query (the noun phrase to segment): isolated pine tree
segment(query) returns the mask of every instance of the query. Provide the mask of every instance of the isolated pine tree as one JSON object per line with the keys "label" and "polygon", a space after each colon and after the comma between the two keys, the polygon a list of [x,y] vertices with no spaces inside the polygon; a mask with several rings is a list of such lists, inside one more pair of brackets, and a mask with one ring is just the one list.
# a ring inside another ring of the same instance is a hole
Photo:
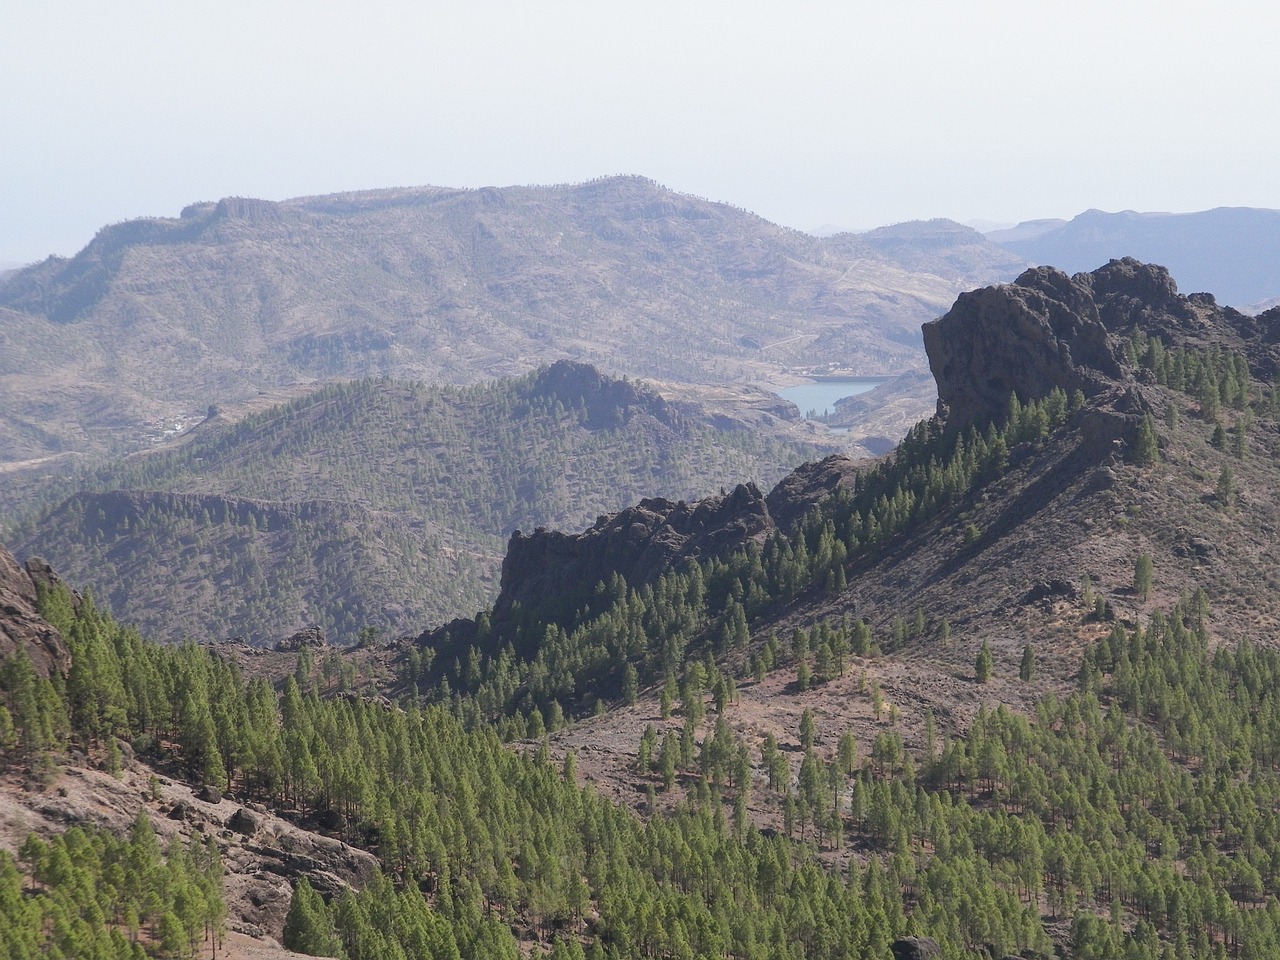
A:
{"label": "isolated pine tree", "polygon": [[1143,601],[1149,598],[1153,585],[1153,578],[1154,570],[1152,558],[1149,553],[1142,553],[1135,562],[1134,573],[1134,590]]}
{"label": "isolated pine tree", "polygon": [[1036,661],[1034,649],[1030,643],[1024,646],[1019,672],[1020,679],[1024,682],[1029,682],[1033,680],[1035,676],[1036,666]]}
{"label": "isolated pine tree", "polygon": [[304,876],[299,880],[294,892],[283,930],[283,944],[289,949],[312,956],[338,956],[342,947],[334,932],[332,920],[320,894],[312,888]]}
{"label": "isolated pine tree", "polygon": [[1234,473],[1229,463],[1224,463],[1221,469],[1216,488],[1216,498],[1221,505],[1229,508],[1234,504],[1235,493]]}
{"label": "isolated pine tree", "polygon": [[1151,418],[1148,414],[1143,416],[1138,429],[1134,451],[1134,461],[1139,465],[1151,465],[1160,461],[1158,438]]}
{"label": "isolated pine tree", "polygon": [[978,683],[986,684],[990,679],[994,668],[993,660],[988,641],[984,640],[975,662],[975,676]]}

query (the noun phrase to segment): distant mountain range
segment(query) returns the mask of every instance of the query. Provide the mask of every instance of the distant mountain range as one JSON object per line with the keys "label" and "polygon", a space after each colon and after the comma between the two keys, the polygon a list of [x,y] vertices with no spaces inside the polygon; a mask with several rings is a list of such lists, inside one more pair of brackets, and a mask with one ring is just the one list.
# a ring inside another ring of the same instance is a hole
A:
{"label": "distant mountain range", "polygon": [[1165,266],[1178,279],[1182,292],[1211,292],[1218,301],[1241,309],[1280,296],[1280,210],[1226,207],[1185,214],[1087,211],[1069,221],[1051,219],[1027,221],[1012,228],[987,232],[987,239],[1034,263],[1054,266],[1070,273],[1094,269],[1110,260],[1128,256]]}
{"label": "distant mountain range", "polygon": [[272,202],[239,198],[189,205],[178,219],[143,219],[107,226],[73,259],[51,258],[0,280],[0,463],[65,453],[133,450],[182,419],[294,384],[378,375],[460,384],[521,374],[561,358],[591,362],[610,372],[683,383],[758,383],[831,363],[862,374],[892,374],[923,366],[919,325],[944,310],[961,290],[1014,275],[1022,261],[968,228],[938,221],[822,240],[766,221],[741,209],[676,193],[640,177],[616,177],[573,186],[464,190],[437,188],[396,189]]}

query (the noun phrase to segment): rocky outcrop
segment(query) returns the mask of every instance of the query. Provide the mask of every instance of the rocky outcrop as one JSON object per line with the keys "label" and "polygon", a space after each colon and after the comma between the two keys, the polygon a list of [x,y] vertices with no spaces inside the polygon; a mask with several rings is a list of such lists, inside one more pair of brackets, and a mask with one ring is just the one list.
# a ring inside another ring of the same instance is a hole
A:
{"label": "rocky outcrop", "polygon": [[579,535],[539,529],[529,536],[517,531],[511,537],[502,567],[501,592],[495,611],[499,615],[516,603],[529,608],[584,583],[592,586],[618,572],[632,586],[652,581],[664,571],[684,560],[699,560],[724,553],[774,529],[763,493],[751,482],[729,492],[690,503],[659,498],[643,500],[637,506],[598,519],[595,525]]}
{"label": "rocky outcrop", "polygon": [[317,625],[313,625],[295,633],[289,637],[276,642],[274,649],[278,652],[297,652],[305,648],[324,648],[327,644],[327,639],[322,629]]}
{"label": "rocky outcrop", "polygon": [[0,662],[6,660],[20,649],[25,650],[38,674],[45,677],[55,672],[65,673],[70,667],[70,653],[61,635],[37,611],[37,583],[54,584],[61,582],[43,560],[33,559],[24,569],[7,549],[0,547]]}
{"label": "rocky outcrop", "polygon": [[1010,395],[1015,393],[1024,401],[1045,396],[1055,388],[1093,395],[1100,391],[1106,378],[1117,378],[1121,371],[1088,286],[1048,266],[1026,270],[1015,282],[961,294],[948,314],[923,326],[926,353],[939,390],[938,414],[954,427],[999,418],[1007,409]]}
{"label": "rocky outcrop", "polygon": [[1253,318],[1220,306],[1207,293],[1182,296],[1166,268],[1125,258],[1072,277],[1047,265],[1027,270],[1013,282],[961,294],[948,314],[923,326],[926,353],[939,390],[938,413],[953,427],[1001,418],[1013,393],[1023,402],[1045,396],[1055,387],[1092,397],[1127,379],[1125,345],[1134,328],[1159,337],[1165,346],[1202,350],[1213,346],[1245,354],[1257,377],[1271,381],[1280,367],[1274,318],[1266,314]]}
{"label": "rocky outcrop", "polygon": [[[509,626],[516,618],[534,611],[548,622],[567,622],[591,597],[597,585],[619,575],[632,587],[653,582],[664,572],[687,561],[699,561],[726,554],[752,540],[762,539],[777,528],[763,494],[753,482],[692,503],[652,497],[616,514],[602,516],[585,532],[573,534],[539,528],[527,535],[518,530],[513,533],[503,561],[500,594],[490,614],[490,642],[507,639]],[[446,626],[422,633],[417,643],[435,648],[442,663],[480,640],[476,619],[456,619]],[[533,653],[528,649],[519,649],[521,656]]]}
{"label": "rocky outcrop", "polygon": [[822,460],[802,465],[777,484],[767,497],[766,502],[770,515],[777,526],[786,533],[793,531],[805,514],[823,500],[840,489],[851,487],[857,470],[857,463],[847,455],[833,455]]}

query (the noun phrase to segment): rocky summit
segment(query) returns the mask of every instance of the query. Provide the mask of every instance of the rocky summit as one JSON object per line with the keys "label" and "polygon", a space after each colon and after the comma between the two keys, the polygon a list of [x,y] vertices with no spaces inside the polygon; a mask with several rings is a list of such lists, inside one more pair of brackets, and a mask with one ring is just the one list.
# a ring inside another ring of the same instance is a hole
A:
{"label": "rocky summit", "polygon": [[1095,396],[1123,376],[1124,344],[1121,338],[1136,328],[1160,337],[1166,346],[1237,349],[1246,352],[1256,373],[1268,380],[1277,368],[1274,327],[1280,313],[1276,310],[1254,318],[1220,306],[1207,293],[1184,297],[1165,268],[1128,259],[1114,260],[1094,271],[1070,276],[1052,267],[1035,267],[1024,272],[1015,281],[962,294],[947,314],[922,326],[926,350],[939,391],[938,414],[954,426],[986,422],[1004,414],[1011,394],[1025,400],[1046,396],[1054,387]]}

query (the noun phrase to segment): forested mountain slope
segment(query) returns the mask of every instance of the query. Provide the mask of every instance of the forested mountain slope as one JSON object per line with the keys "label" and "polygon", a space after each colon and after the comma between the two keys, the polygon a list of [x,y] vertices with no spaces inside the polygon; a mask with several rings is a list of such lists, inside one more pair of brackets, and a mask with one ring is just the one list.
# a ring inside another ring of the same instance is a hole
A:
{"label": "forested mountain slope", "polygon": [[[876,670],[898,696],[928,703],[963,726],[983,697],[969,682],[981,644],[1008,675],[1030,642],[1050,676],[1069,677],[1087,640],[1118,618],[1131,623],[1202,589],[1222,637],[1267,637],[1280,619],[1275,504],[1279,498],[1275,313],[1254,319],[1217,306],[1210,297],[1180,297],[1166,271],[1126,260],[1074,277],[1040,267],[1013,283],[964,295],[947,315],[925,329],[939,388],[939,418],[914,430],[892,457],[870,471],[836,458],[798,471],[765,497],[751,487],[688,509],[724,521],[697,530],[698,551],[684,550],[690,531],[666,522],[651,503],[635,508],[660,530],[632,545],[632,510],[576,536],[549,533],[513,538],[504,567],[503,592],[484,620],[455,623],[424,635],[416,676],[475,693],[481,710],[570,713],[665,685],[669,693],[692,661],[727,660],[738,677],[778,660],[794,631],[831,631],[827,645],[896,652]],[[668,566],[648,562],[653,542],[669,542]],[[1015,687],[999,694],[1020,700],[1026,692]]]}
{"label": "forested mountain slope", "polygon": [[233,424],[210,420],[185,444],[167,453],[136,457],[79,476],[19,533],[14,545],[22,556],[41,556],[156,640],[209,639],[239,635],[261,643],[318,623],[338,642],[350,643],[367,627],[392,635],[483,608],[492,600],[503,541],[515,528],[582,525],[645,494],[691,499],[748,476],[767,483],[823,449],[794,419],[794,409],[778,401],[751,424],[729,422],[694,403],[671,404],[645,385],[604,377],[590,366],[561,362],[533,375],[466,388],[434,388],[418,383],[376,379],[327,388]]}
{"label": "forested mountain slope", "polygon": [[737,208],[676,193],[639,177],[616,177],[573,186],[462,190],[425,187],[268,202],[237,198],[189,206],[179,219],[136,220],[106,227],[72,260],[52,258],[0,281],[0,463],[69,452],[134,449],[167,424],[295,382],[382,376],[458,384],[519,375],[561,358],[593,362],[613,373],[692,383],[748,383],[777,378],[785,368],[824,367],[833,359],[861,374],[895,373],[920,363],[918,324],[941,311],[964,288],[1013,275],[1023,262],[965,227],[927,249],[881,248],[849,235],[824,241],[780,227]]}
{"label": "forested mountain slope", "polygon": [[[1164,270],[1124,260],[1076,278],[1047,269],[963,298],[926,334],[944,416],[914,429],[890,459],[861,469],[837,456],[801,467],[766,495],[751,484],[684,505],[652,497],[575,535],[539,532],[514,538],[495,608],[401,646],[396,703],[351,683],[350,661],[371,651],[303,650],[278,685],[280,654],[151,645],[62,590],[42,591],[41,612],[67,641],[73,663],[64,678],[36,679],[21,653],[0,668],[0,768],[10,824],[30,823],[41,836],[23,843],[7,825],[0,861],[0,934],[15,956],[82,955],[90,942],[119,955],[187,955],[208,950],[223,926],[280,937],[296,950],[354,958],[407,956],[607,958],[730,956],[744,958],[1035,957],[1144,960],[1271,957],[1279,950],[1280,653],[1272,642],[1276,470],[1275,314],[1252,321],[1201,298],[1180,298]],[[136,812],[125,849],[93,834],[126,795]],[[287,918],[263,906],[285,878],[295,886]],[[157,851],[146,824],[160,817],[176,843]],[[1021,360],[982,368],[969,361],[980,349]],[[69,831],[53,821],[60,810],[87,822]]]}

